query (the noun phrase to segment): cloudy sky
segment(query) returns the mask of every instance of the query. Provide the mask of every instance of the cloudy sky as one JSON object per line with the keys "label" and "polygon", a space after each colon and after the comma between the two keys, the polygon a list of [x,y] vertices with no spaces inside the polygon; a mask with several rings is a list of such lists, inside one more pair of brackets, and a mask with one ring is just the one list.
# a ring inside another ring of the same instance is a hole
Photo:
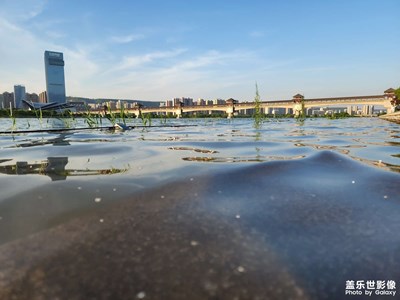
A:
{"label": "cloudy sky", "polygon": [[400,0],[333,0],[329,1],[309,0],[192,0],[134,0],[130,1],[86,0],[0,0],[0,92],[13,90],[13,84],[24,84],[28,92],[42,92],[45,88],[43,54],[45,50],[64,52],[67,95],[95,98],[111,98],[153,100],[165,100],[174,97],[186,97],[211,99],[232,97],[244,101],[254,99],[256,81],[263,100],[287,99],[300,92],[307,98],[317,97],[380,94],[388,87],[400,87]]}

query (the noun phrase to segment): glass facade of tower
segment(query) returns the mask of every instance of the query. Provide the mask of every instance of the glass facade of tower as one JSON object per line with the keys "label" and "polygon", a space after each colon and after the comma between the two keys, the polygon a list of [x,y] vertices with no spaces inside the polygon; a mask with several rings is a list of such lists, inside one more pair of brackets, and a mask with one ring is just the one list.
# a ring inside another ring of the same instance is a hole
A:
{"label": "glass facade of tower", "polygon": [[64,66],[63,53],[50,51],[45,51],[44,55],[46,80],[47,100],[49,102],[66,103],[65,79],[64,74]]}
{"label": "glass facade of tower", "polygon": [[21,85],[15,85],[14,88],[14,108],[22,108],[22,104],[23,104],[22,100],[26,100],[26,91],[25,86]]}

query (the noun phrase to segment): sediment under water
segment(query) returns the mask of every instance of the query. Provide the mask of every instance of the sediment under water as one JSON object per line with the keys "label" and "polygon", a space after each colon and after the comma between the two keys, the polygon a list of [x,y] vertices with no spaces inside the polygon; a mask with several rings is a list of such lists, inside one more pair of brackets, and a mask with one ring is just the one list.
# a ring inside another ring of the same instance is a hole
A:
{"label": "sediment under water", "polygon": [[196,127],[122,132],[78,132],[62,135],[30,134],[1,137],[0,176],[0,299],[207,299],[343,299],[347,280],[399,280],[400,238],[397,233],[400,227],[399,158],[400,126],[377,119],[307,120],[301,124],[292,121],[266,122],[259,130],[253,127],[250,120],[199,120]]}

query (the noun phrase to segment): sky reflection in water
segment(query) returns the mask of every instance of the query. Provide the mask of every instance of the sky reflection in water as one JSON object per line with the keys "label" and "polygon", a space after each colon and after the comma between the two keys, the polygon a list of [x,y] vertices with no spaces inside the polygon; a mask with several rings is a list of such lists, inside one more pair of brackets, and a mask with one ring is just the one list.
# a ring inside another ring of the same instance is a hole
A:
{"label": "sky reflection in water", "polygon": [[[294,120],[278,119],[266,120],[259,129],[255,129],[251,119],[202,119],[168,120],[168,125],[179,124],[197,125],[193,127],[139,128],[124,132],[118,132],[94,130],[74,131],[63,133],[39,133],[4,135],[0,136],[0,173],[11,175],[36,174],[41,175],[56,175],[60,179],[65,179],[70,176],[85,176],[119,174],[123,172],[127,174],[164,172],[182,167],[189,163],[251,163],[304,158],[318,150],[333,150],[365,163],[397,172],[400,170],[400,126],[379,119],[359,118],[339,120],[312,119],[299,123]],[[29,120],[22,119],[17,121],[24,126]],[[78,120],[76,127],[85,127]],[[163,125],[154,120],[152,125]],[[54,121],[44,122],[50,126]],[[0,123],[5,123],[10,120],[4,119]],[[5,128],[8,124],[0,124]]]}

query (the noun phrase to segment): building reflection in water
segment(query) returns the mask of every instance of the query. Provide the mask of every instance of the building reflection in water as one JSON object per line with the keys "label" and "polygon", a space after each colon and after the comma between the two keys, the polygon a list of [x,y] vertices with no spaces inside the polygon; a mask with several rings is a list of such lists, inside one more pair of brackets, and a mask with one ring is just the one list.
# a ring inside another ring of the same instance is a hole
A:
{"label": "building reflection in water", "polygon": [[[68,164],[68,157],[48,157],[47,160],[37,163],[30,164],[25,161],[19,161],[14,164],[4,166],[0,166],[0,173],[11,175],[24,175],[33,174],[49,176],[52,181],[62,180],[66,180],[67,176],[76,176],[99,175],[106,175],[119,173],[127,171],[127,169],[118,169],[114,168],[106,169],[95,170],[85,169],[66,169],[66,165]],[[4,162],[7,160],[2,160],[0,163]]]}
{"label": "building reflection in water", "polygon": [[70,145],[69,141],[66,139],[72,134],[70,133],[62,133],[58,136],[53,138],[46,139],[34,140],[18,144],[15,146],[24,148],[29,147],[41,146],[45,145],[62,146],[66,146]]}

